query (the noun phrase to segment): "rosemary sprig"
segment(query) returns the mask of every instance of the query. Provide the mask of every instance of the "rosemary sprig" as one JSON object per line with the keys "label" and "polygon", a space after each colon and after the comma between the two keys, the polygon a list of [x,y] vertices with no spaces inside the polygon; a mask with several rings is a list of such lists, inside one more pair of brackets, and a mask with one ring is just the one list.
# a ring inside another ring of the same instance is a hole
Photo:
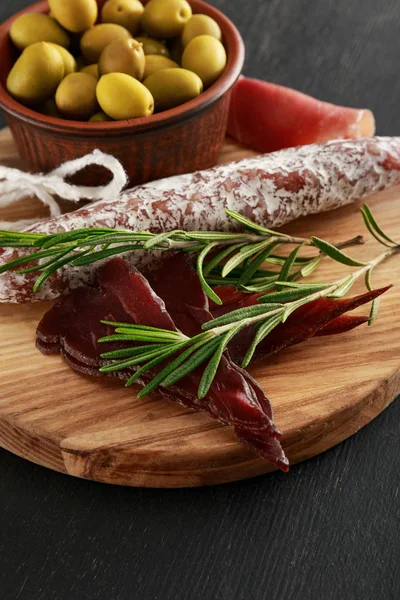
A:
{"label": "rosemary sprig", "polygon": [[[53,273],[69,264],[77,268],[93,264],[111,257],[137,251],[182,251],[197,254],[197,271],[204,291],[214,302],[221,304],[220,299],[210,286],[223,285],[236,285],[239,289],[264,292],[271,288],[280,277],[292,281],[311,273],[319,264],[326,253],[315,245],[313,240],[290,236],[259,226],[236,212],[227,210],[228,214],[236,224],[244,226],[244,231],[235,233],[230,232],[202,231],[187,232],[178,230],[160,234],[144,231],[134,232],[116,229],[99,228],[85,229],[48,235],[28,232],[0,231],[0,248],[23,248],[31,251],[24,256],[0,266],[0,274],[14,269],[21,274],[38,272],[38,277],[33,287],[35,294]],[[314,246],[320,253],[310,257],[298,257],[299,250],[305,246]],[[296,245],[290,259],[277,253],[280,247],[287,244]],[[336,245],[342,248],[362,243],[362,238],[358,237]],[[264,263],[276,270],[261,268]]]}
{"label": "rosemary sprig", "polygon": [[[258,345],[281,323],[302,306],[321,298],[341,298],[351,289],[356,281],[364,277],[368,289],[372,290],[371,275],[376,267],[386,259],[400,252],[400,245],[386,235],[376,222],[367,206],[363,206],[362,211],[363,217],[369,229],[376,239],[388,248],[372,260],[364,262],[353,259],[331,244],[316,237],[311,238],[313,245],[332,260],[351,267],[358,267],[355,271],[333,282],[325,283],[298,283],[290,279],[291,267],[296,262],[297,254],[303,242],[284,261],[278,278],[273,284],[278,291],[260,297],[258,305],[238,309],[204,324],[202,333],[190,339],[180,332],[172,332],[161,330],[151,330],[145,340],[147,345],[137,348],[131,349],[132,354],[119,356],[114,353],[102,354],[102,359],[114,359],[113,363],[101,369],[104,373],[143,365],[131,378],[126,385],[130,385],[144,374],[168,359],[174,359],[161,369],[142,390],[139,395],[141,397],[151,392],[160,385],[167,387],[175,384],[203,363],[207,362],[198,390],[198,398],[205,398],[214,379],[223,354],[229,343],[240,331],[251,326],[256,328],[254,339],[241,365],[246,368],[251,361]],[[143,336],[143,327],[106,322],[115,327],[118,340],[127,342],[134,336]],[[379,305],[374,301],[371,308],[370,325],[376,317]],[[115,341],[116,336],[108,336],[98,341],[103,342]]]}

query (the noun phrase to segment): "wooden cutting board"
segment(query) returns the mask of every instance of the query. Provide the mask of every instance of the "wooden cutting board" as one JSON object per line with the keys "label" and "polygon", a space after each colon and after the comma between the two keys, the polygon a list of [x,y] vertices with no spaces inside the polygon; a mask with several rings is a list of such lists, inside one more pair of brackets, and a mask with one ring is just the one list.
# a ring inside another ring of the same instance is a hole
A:
{"label": "wooden cutting board", "polygon": [[[207,417],[154,396],[138,401],[134,388],[126,389],[118,381],[84,377],[72,371],[59,356],[44,357],[35,348],[35,327],[49,304],[42,303],[34,305],[0,305],[0,446],[22,457],[63,473],[107,483],[151,487],[177,487],[209,485],[247,478],[273,470],[268,464],[255,457],[238,443],[230,427],[221,426]],[[400,271],[400,258],[394,258],[381,266],[374,277],[374,285],[397,284],[383,298],[379,320],[371,328],[363,327],[350,333],[330,338],[323,337],[284,351],[264,364],[257,365],[250,370],[263,387],[273,404],[277,424],[284,434],[283,445],[292,464],[318,454],[339,443],[366,425],[394,400],[400,389]],[[336,242],[365,232],[357,206],[353,205],[337,211],[299,220],[284,229],[307,238],[312,234]],[[383,228],[396,239],[400,239],[400,188],[371,197],[369,203]],[[0,215],[0,219],[28,218],[44,214],[36,200],[29,200]],[[0,163],[18,167],[18,157],[8,131],[4,130],[0,135]],[[318,272],[318,280],[334,280],[348,269],[327,260]],[[368,235],[366,245],[351,251],[354,256],[374,257],[381,249]],[[227,143],[221,155],[221,163],[253,153]]]}

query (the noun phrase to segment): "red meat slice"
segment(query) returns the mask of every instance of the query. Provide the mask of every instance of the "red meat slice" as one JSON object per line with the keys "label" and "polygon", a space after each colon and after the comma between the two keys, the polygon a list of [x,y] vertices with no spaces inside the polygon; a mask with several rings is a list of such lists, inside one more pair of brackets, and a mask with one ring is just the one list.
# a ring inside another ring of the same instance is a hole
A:
{"label": "red meat slice", "polygon": [[[344,314],[365,304],[369,303],[387,291],[392,286],[389,286],[351,298],[339,299],[320,299],[301,307],[288,318],[286,322],[277,326],[258,346],[254,356],[254,360],[260,360],[290,346],[301,343],[315,336],[332,335],[347,332],[367,322],[370,318],[366,316],[351,316]],[[238,308],[255,305],[263,294],[246,294],[230,287],[214,289],[224,302],[221,307],[211,303],[211,311],[214,317],[220,316]],[[243,359],[255,335],[255,328],[248,328],[236,336],[229,346],[230,355],[234,361],[240,363]]]}
{"label": "red meat slice", "polygon": [[[79,289],[66,296],[45,315],[38,327],[37,346],[44,353],[59,351],[72,367],[86,374],[98,375],[98,367],[105,363],[100,358],[100,353],[115,349],[117,345],[98,344],[96,340],[110,333],[110,329],[99,321],[105,319],[148,325],[171,330],[175,329],[175,319],[189,336],[201,331],[201,324],[212,318],[206,298],[191,264],[183,255],[168,269],[168,281],[154,280],[154,285],[164,292],[166,304],[172,310],[170,315],[162,299],[156,295],[146,279],[120,259],[113,259],[101,268],[99,274],[100,289],[92,288]],[[273,423],[271,405],[261,389],[248,373],[237,366],[227,357],[223,357],[215,379],[206,398],[202,400],[197,399],[197,391],[203,370],[203,366],[171,388],[159,388],[160,393],[166,398],[180,402],[184,406],[204,411],[222,423],[233,425],[240,441],[258,455],[285,471],[288,469],[288,461],[279,443],[280,433]],[[177,296],[176,314],[172,300],[174,290]],[[118,374],[123,378],[127,378],[133,373],[128,371]],[[149,381],[148,377],[138,382],[144,385]]]}
{"label": "red meat slice", "polygon": [[370,110],[357,109],[333,105],[319,100],[292,89],[259,80],[242,77],[233,89],[228,126],[228,133],[237,141],[260,153],[272,152],[286,148],[324,142],[334,139],[346,139],[372,136],[375,132],[375,122],[373,114]]}

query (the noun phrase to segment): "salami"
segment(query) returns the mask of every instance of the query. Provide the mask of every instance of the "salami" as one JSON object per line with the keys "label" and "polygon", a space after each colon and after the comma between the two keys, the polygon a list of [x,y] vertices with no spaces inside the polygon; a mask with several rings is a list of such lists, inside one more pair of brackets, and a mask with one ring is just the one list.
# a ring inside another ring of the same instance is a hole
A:
{"label": "salami", "polygon": [[[228,207],[265,226],[278,227],[301,216],[331,210],[366,197],[373,193],[400,183],[400,137],[377,137],[352,140],[342,140],[290,149],[251,158],[187,175],[173,177],[134,188],[124,193],[114,201],[98,201],[82,209],[38,224],[28,230],[45,233],[64,232],[81,228],[102,227],[160,232],[176,229],[195,230],[230,230],[236,227],[226,213]],[[93,277],[93,269],[75,269],[68,265],[53,275],[35,297],[32,290],[35,274],[21,276],[11,272],[0,275],[0,302],[22,302],[55,298],[67,289],[78,287]],[[130,263],[141,268],[150,261],[154,261],[154,253],[133,252],[129,257]],[[27,251],[15,249],[0,251],[0,265],[16,258]]]}
{"label": "salami", "polygon": [[285,148],[321,142],[341,138],[349,139],[375,135],[375,121],[371,110],[344,107],[321,101],[295,90],[264,81],[242,77],[233,88],[228,125],[228,133],[239,142],[258,152],[272,152]]}

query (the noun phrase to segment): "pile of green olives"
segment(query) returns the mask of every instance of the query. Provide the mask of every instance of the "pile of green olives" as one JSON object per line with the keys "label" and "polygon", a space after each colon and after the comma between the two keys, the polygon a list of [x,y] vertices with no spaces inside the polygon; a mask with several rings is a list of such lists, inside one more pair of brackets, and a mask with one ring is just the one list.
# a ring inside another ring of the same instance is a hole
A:
{"label": "pile of green olives", "polygon": [[188,0],[150,0],[145,6],[138,0],[106,0],[100,15],[97,0],[49,0],[50,14],[29,13],[15,19],[10,30],[10,38],[20,53],[7,78],[7,88],[10,94],[21,103],[49,116],[81,121],[102,122],[143,117],[178,106],[195,98],[218,79],[226,67],[227,57],[220,27],[215,20],[204,14],[193,14]]}

